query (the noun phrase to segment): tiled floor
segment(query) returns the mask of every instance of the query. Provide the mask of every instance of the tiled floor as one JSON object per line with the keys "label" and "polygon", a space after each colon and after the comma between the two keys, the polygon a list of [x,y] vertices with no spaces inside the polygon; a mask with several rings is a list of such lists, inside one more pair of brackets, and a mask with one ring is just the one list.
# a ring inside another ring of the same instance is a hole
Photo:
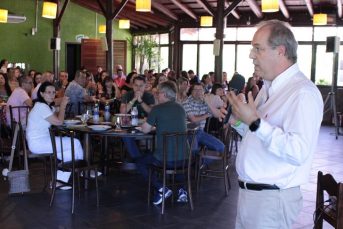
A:
{"label": "tiled floor", "polygon": [[[8,195],[8,182],[0,178],[0,229],[8,229],[31,228],[35,229],[46,228],[56,228],[60,229],[69,228],[137,228],[141,229],[150,228],[195,228],[199,229],[208,228],[234,228],[236,213],[237,193],[238,195],[237,175],[232,161],[231,171],[232,186],[229,195],[225,196],[223,180],[204,180],[202,187],[197,191],[193,190],[194,206],[194,211],[190,210],[189,204],[185,203],[170,202],[166,204],[165,216],[160,214],[161,206],[147,205],[147,184],[140,174],[112,171],[105,181],[100,182],[100,206],[96,208],[95,189],[83,193],[81,199],[76,198],[74,216],[70,212],[71,191],[57,190],[53,206],[49,208],[50,189],[43,189],[44,183],[43,178],[34,176],[30,178],[32,192],[21,195]],[[304,208],[293,228],[313,228],[312,216],[315,206],[317,171],[321,170],[325,173],[330,173],[339,181],[343,181],[343,146],[342,135],[337,140],[330,133],[334,132],[333,127],[322,126],[309,183],[302,187],[304,199]],[[324,228],[332,228],[326,223]],[[0,165],[0,170],[4,168]]]}

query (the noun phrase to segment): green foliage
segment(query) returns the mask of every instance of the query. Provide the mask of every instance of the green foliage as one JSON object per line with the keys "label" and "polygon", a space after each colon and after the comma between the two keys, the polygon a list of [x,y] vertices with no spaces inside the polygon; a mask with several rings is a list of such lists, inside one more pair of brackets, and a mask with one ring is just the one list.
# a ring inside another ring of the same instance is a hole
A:
{"label": "green foliage", "polygon": [[132,37],[126,38],[129,44],[129,47],[132,51],[134,56],[138,56],[139,57],[140,65],[140,71],[138,72],[142,73],[143,71],[143,64],[147,62],[150,69],[150,67],[152,63],[157,61],[159,54],[158,43],[157,43],[155,38],[150,35],[146,34],[146,35],[137,36],[134,38]]}
{"label": "green foliage", "polygon": [[331,85],[331,83],[330,83],[324,79],[319,79],[319,82],[318,80],[316,84],[319,85]]}

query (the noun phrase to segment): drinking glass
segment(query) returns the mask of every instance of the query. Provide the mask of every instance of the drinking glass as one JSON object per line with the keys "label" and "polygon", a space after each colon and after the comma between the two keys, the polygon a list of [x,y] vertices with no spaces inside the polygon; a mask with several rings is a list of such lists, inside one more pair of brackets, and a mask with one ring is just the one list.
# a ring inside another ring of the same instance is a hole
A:
{"label": "drinking glass", "polygon": [[116,118],[116,130],[121,130],[121,126],[120,128],[122,122],[122,118],[118,116]]}
{"label": "drinking glass", "polygon": [[81,117],[81,120],[84,125],[86,124],[89,118],[88,114],[87,113],[83,113]]}

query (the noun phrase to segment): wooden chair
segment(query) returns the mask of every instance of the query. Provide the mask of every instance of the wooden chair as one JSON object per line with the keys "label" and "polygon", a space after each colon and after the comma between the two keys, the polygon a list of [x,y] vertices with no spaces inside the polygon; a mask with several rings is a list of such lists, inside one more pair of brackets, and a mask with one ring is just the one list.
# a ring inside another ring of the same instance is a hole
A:
{"label": "wooden chair", "polygon": [[[315,229],[323,229],[323,220],[327,221],[330,225],[337,229],[343,229],[343,183],[337,183],[330,173],[325,175],[320,171],[318,173],[317,187],[316,208]],[[324,199],[324,191],[326,191],[329,196],[333,196],[337,198],[336,205],[336,211],[332,205],[332,203],[328,204],[325,204]]]}
{"label": "wooden chair", "polygon": [[65,112],[65,117],[63,118],[67,119],[70,118],[74,118],[75,116],[75,112],[71,110],[73,105],[73,103],[69,103],[66,105]]}
{"label": "wooden chair", "polygon": [[[12,120],[19,122],[20,121],[22,126],[25,130],[26,128],[28,119],[28,115],[32,107],[28,106],[13,106],[9,105],[10,115],[11,120],[7,120],[9,121],[13,121]],[[18,117],[14,117],[14,111],[16,110],[18,114]]]}
{"label": "wooden chair", "polygon": [[[162,175],[162,179],[157,180],[162,180],[163,184],[162,203],[162,214],[164,214],[165,200],[165,191],[167,186],[175,186],[185,184],[187,184],[188,188],[188,197],[191,209],[192,210],[194,209],[192,196],[191,181],[191,175],[192,153],[192,149],[195,137],[195,131],[197,130],[193,130],[189,132],[171,133],[172,134],[163,133],[163,167],[153,166],[155,165],[149,165],[148,193],[148,205],[150,205],[151,185],[152,180],[151,175],[154,170]],[[192,138],[189,150],[187,150],[187,144],[185,144],[182,157],[183,164],[178,166],[176,161],[174,167],[171,168],[166,166],[167,158],[167,142],[171,141],[175,142],[175,153],[174,151],[175,157],[173,158],[178,158],[179,148],[179,142],[183,141],[188,142],[188,136],[192,134]],[[174,174],[187,174],[187,177],[184,183],[174,183]],[[167,180],[172,181],[167,184]]]}
{"label": "wooden chair", "polygon": [[5,117],[5,109],[4,107],[0,107],[0,149],[0,153],[2,162],[5,163],[4,156],[6,155],[10,155],[11,151],[11,147],[12,139],[11,132],[12,132],[8,126],[7,127],[7,122],[4,117]]}
{"label": "wooden chair", "polygon": [[[81,196],[80,189],[81,188],[80,181],[81,171],[83,174],[85,179],[89,179],[89,172],[85,172],[87,171],[94,170],[95,172],[96,199],[96,206],[99,206],[98,180],[98,165],[90,165],[89,161],[83,160],[75,160],[74,137],[74,131],[67,132],[57,129],[49,128],[52,143],[54,159],[55,163],[54,164],[54,173],[52,183],[53,191],[52,189],[51,197],[50,206],[52,206],[56,190],[57,174],[57,170],[60,169],[63,171],[67,171],[71,172],[72,181],[72,195],[71,212],[74,213],[75,191],[75,186],[76,180],[75,173],[77,174],[77,178],[79,195],[79,200]],[[63,162],[64,155],[62,138],[63,136],[71,137],[71,154],[72,161]],[[60,163],[57,157],[57,144],[59,144],[61,148],[62,161]]]}
{"label": "wooden chair", "polygon": [[[20,156],[28,155],[27,156],[28,159],[33,159],[38,158],[43,159],[44,167],[35,169],[34,170],[44,170],[45,181],[45,185],[49,184],[48,183],[47,170],[47,163],[46,158],[49,157],[50,159],[50,171],[51,177],[53,174],[53,166],[52,159],[53,153],[35,154],[30,151],[27,146],[26,137],[26,133],[22,126],[21,121],[17,122],[13,120],[12,121],[12,128],[15,128],[16,125],[20,126],[19,127],[19,131],[17,139],[17,149]],[[28,170],[33,171],[32,169],[30,170],[30,169]],[[43,141],[42,144],[44,144]],[[32,173],[29,174],[32,175]]]}
{"label": "wooden chair", "polygon": [[[226,193],[227,196],[230,193],[228,192],[231,187],[230,177],[229,170],[229,164],[228,160],[231,156],[232,152],[232,146],[234,142],[233,140],[236,131],[232,128],[226,136],[224,153],[215,151],[212,151],[208,150],[205,146],[198,154],[198,163],[199,165],[197,179],[197,191],[202,182],[202,177],[207,177],[223,179]],[[205,159],[218,160],[222,162],[222,168],[219,170],[209,169],[205,169],[204,162]]]}
{"label": "wooden chair", "polygon": [[82,110],[81,107],[84,107],[84,111],[88,110],[92,110],[92,111],[94,110],[95,102],[79,102],[78,105],[78,115],[81,115],[82,114],[81,111]]}

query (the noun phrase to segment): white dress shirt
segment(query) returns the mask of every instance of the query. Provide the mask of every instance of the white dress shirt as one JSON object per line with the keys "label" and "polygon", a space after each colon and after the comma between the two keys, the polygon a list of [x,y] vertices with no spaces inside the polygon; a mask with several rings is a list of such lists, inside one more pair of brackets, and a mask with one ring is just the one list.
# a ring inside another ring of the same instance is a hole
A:
{"label": "white dress shirt", "polygon": [[236,160],[236,168],[240,178],[246,182],[270,184],[274,184],[283,189],[298,186],[302,184],[307,183],[312,163],[314,156],[323,114],[323,102],[321,94],[317,88],[303,73],[299,71],[298,65],[294,64],[278,76],[271,82],[265,81],[265,84],[255,100],[258,115],[261,119],[260,126],[253,134],[245,124],[241,124],[237,129],[239,133],[243,134],[243,139]]}

